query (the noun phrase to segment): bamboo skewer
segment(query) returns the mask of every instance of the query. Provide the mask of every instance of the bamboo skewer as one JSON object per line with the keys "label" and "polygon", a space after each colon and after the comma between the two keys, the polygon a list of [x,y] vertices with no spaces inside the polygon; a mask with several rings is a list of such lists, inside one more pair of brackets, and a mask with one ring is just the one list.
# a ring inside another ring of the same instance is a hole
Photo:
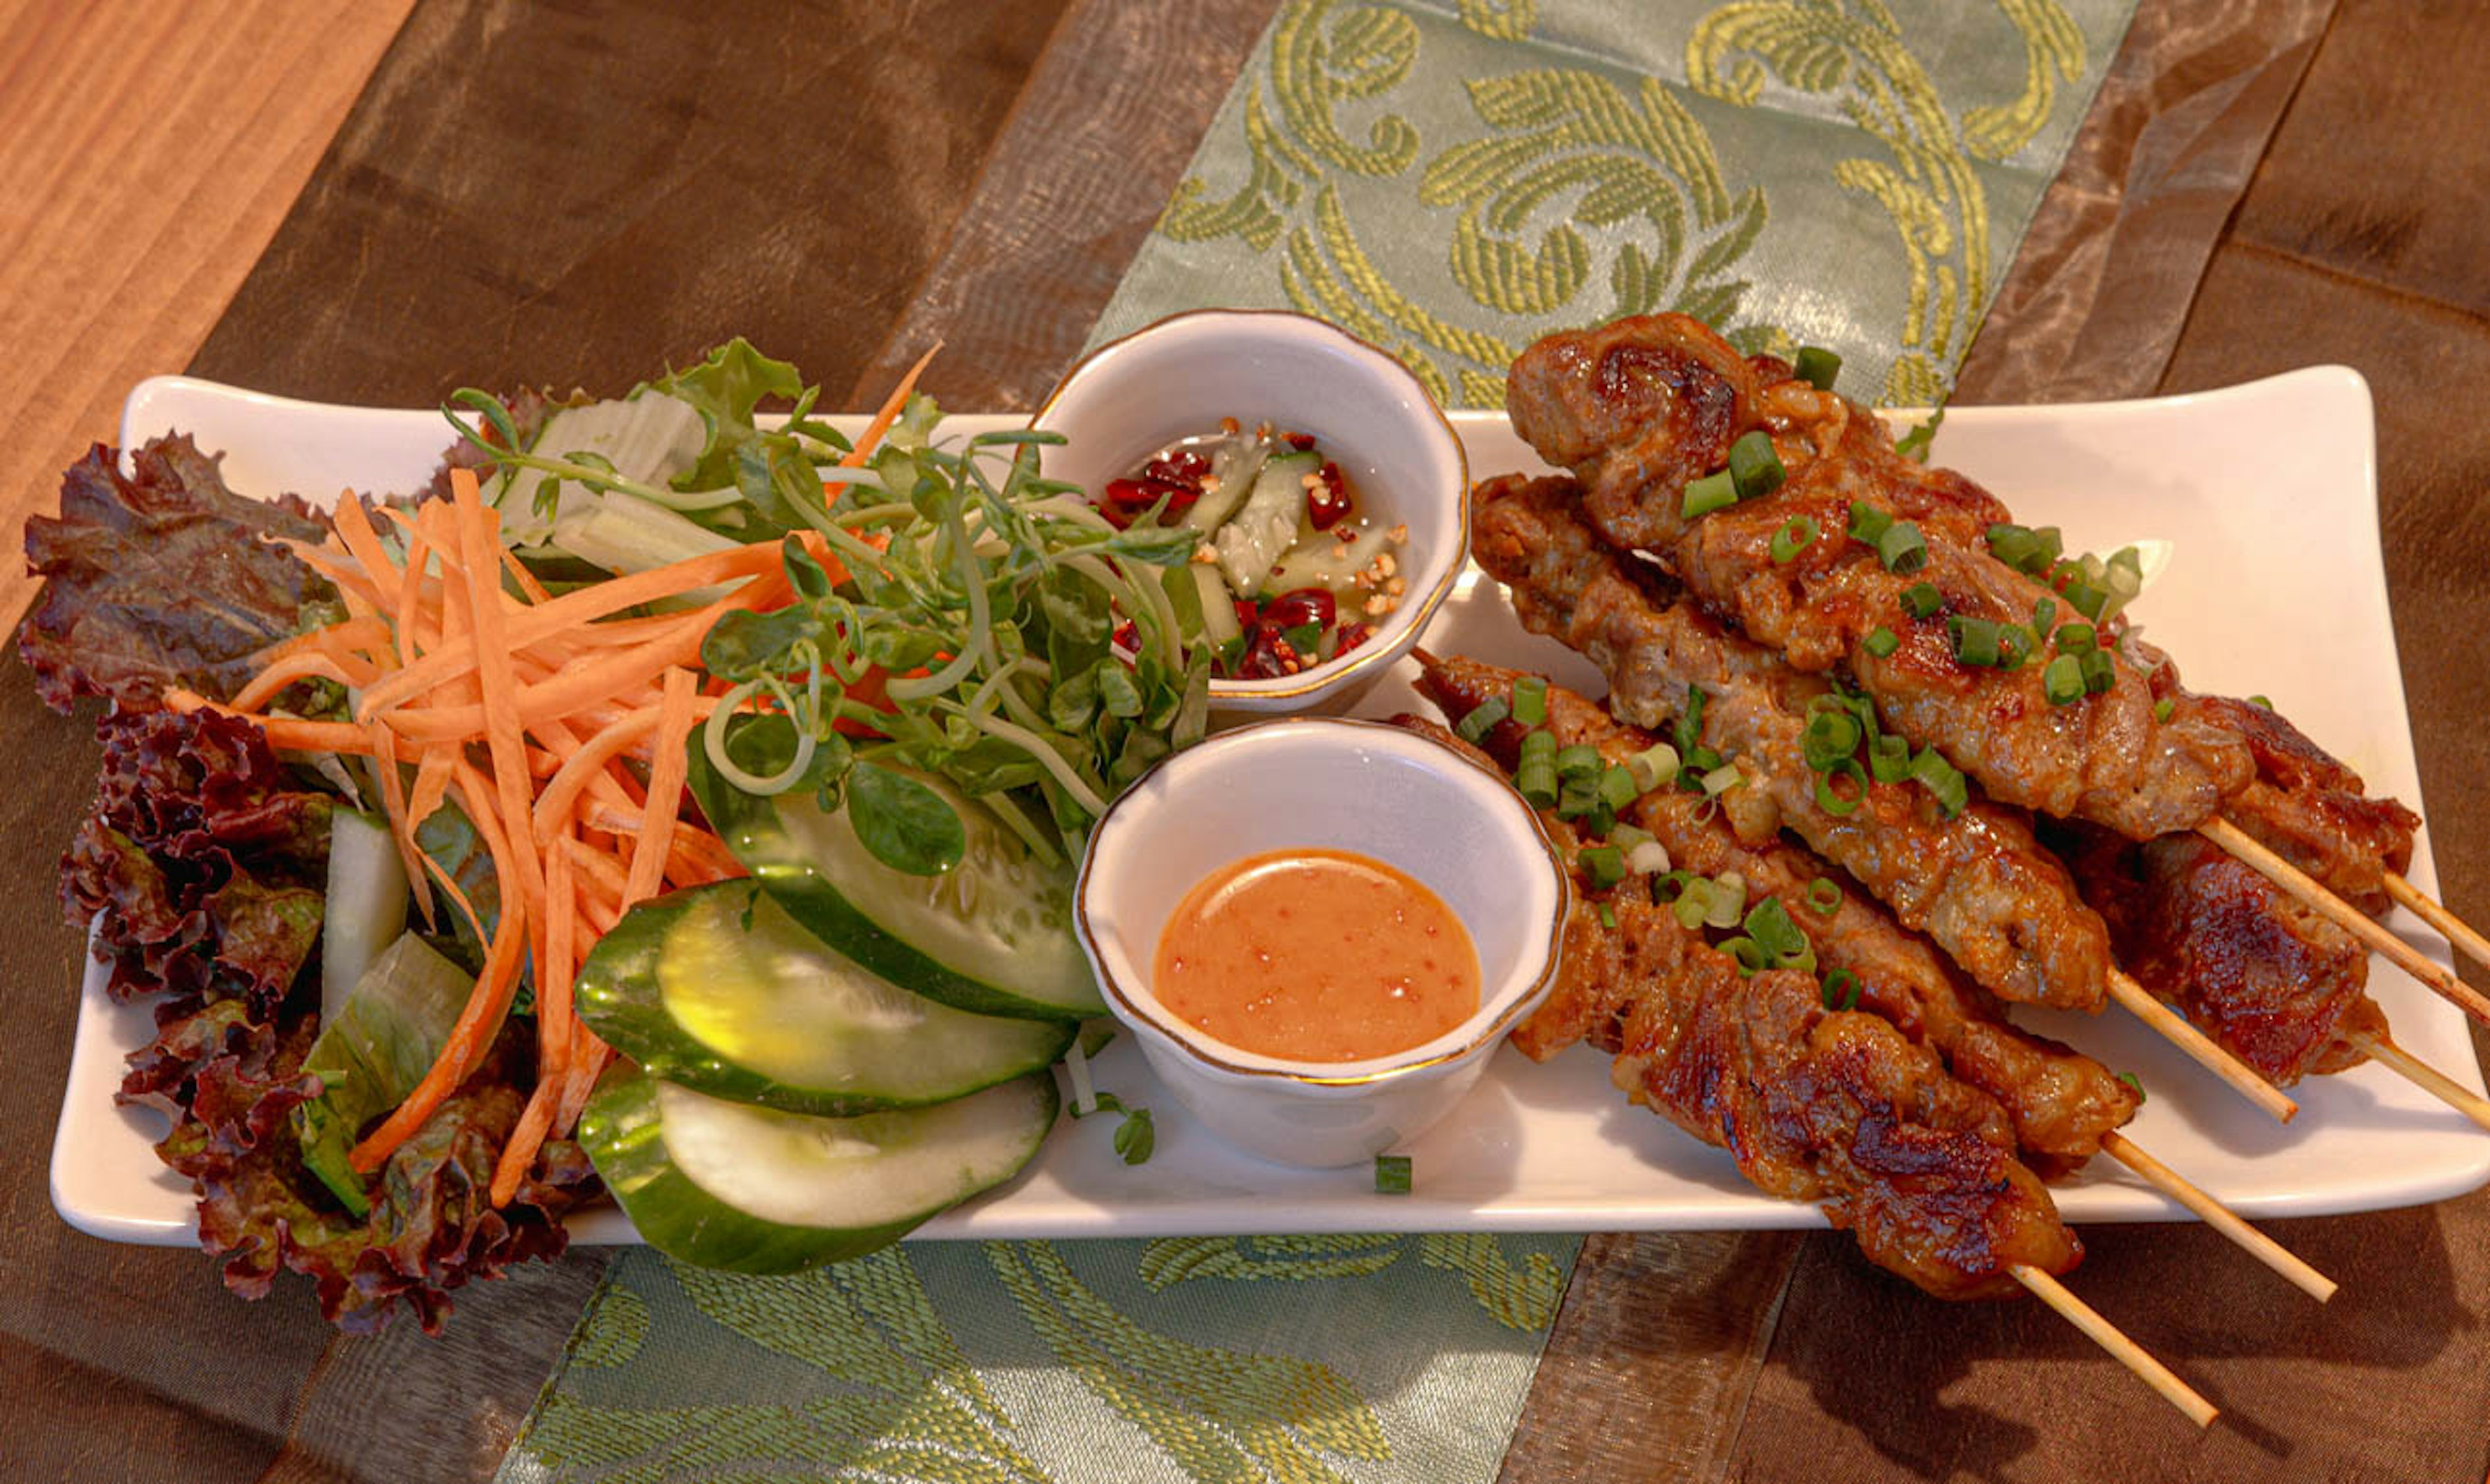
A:
{"label": "bamboo skewer", "polygon": [[2384,874],[2385,887],[2391,899],[2419,916],[2468,956],[2481,964],[2490,965],[2490,939],[2456,916],[2440,902],[2426,895],[2400,874],[2390,871]]}
{"label": "bamboo skewer", "polygon": [[2466,984],[2449,968],[2433,962],[2378,923],[2342,900],[2304,872],[2226,819],[2216,817],[2197,827],[2201,834],[2392,962],[2484,1024],[2490,1026],[2490,1000]]}
{"label": "bamboo skewer", "polygon": [[2055,1276],[2032,1265],[2018,1264],[2012,1269],[2014,1278],[2150,1385],[2199,1427],[2210,1425],[2219,1411],[2117,1327],[2064,1286]]}
{"label": "bamboo skewer", "polygon": [[2111,996],[2177,1047],[2279,1121],[2288,1123],[2298,1111],[2298,1103],[2122,971],[2113,969],[2107,976]]}
{"label": "bamboo skewer", "polygon": [[2337,1292],[2337,1284],[2122,1134],[2112,1130],[2101,1139],[2101,1149],[2163,1193],[2171,1197],[2248,1253],[2322,1303]]}
{"label": "bamboo skewer", "polygon": [[2402,1076],[2486,1129],[2490,1129],[2490,1101],[2470,1092],[2387,1038],[2355,1032],[2346,1041],[2381,1065]]}

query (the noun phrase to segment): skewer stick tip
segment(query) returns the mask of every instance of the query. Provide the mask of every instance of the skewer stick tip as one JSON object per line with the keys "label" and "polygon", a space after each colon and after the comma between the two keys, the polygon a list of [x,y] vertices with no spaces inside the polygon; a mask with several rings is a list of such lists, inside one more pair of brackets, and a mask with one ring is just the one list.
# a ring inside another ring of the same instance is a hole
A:
{"label": "skewer stick tip", "polygon": [[2199,1427],[2208,1426],[2218,1414],[2218,1409],[2045,1270],[2019,1263],[2011,1270],[2018,1281],[2152,1387]]}
{"label": "skewer stick tip", "polygon": [[2490,1129],[2490,1100],[2471,1092],[2388,1038],[2357,1031],[2346,1038],[2349,1042],[2382,1066],[2396,1073],[2486,1129]]}
{"label": "skewer stick tip", "polygon": [[2417,914],[2475,961],[2490,966],[2490,939],[2396,872],[2386,872],[2383,879],[2389,896],[2395,901]]}
{"label": "skewer stick tip", "polygon": [[2112,1130],[2101,1139],[2101,1149],[2280,1275],[2322,1303],[2329,1300],[2339,1290],[2336,1283],[2121,1133]]}

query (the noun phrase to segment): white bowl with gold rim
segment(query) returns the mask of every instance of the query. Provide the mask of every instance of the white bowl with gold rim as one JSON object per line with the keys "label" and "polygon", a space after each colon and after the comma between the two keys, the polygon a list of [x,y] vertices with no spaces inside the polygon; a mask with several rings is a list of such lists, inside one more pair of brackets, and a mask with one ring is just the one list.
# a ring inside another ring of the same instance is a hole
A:
{"label": "white bowl with gold rim", "polygon": [[[1226,731],[1163,761],[1116,798],[1091,831],[1076,889],[1076,928],[1115,1016],[1132,1033],[1156,1074],[1210,1128],[1244,1151],[1283,1163],[1317,1167],[1354,1164],[1413,1138],[1443,1115],[1472,1087],[1504,1036],[1544,1001],[1555,978],[1570,893],[1569,875],[1536,815],[1502,778],[1426,738],[1377,722],[1297,717]],[[1454,1030],[1416,1046],[1361,1062],[1296,1062],[1248,1051],[1211,1038],[1168,1009],[1152,990],[1158,945],[1169,920],[1195,885],[1225,866],[1267,852],[1309,848],[1353,851],[1399,869],[1438,897],[1466,927],[1479,958],[1480,1006]]]}
{"label": "white bowl with gold rim", "polygon": [[1231,722],[1280,714],[1346,712],[1410,647],[1450,591],[1466,556],[1468,533],[1468,471],[1462,444],[1442,411],[1411,372],[1388,354],[1326,322],[1288,311],[1209,309],[1176,314],[1099,348],[1074,366],[1041,406],[1029,426],[1068,440],[1040,449],[1041,472],[1095,493],[1173,443],[1216,431],[1225,417],[1309,433],[1349,478],[1368,521],[1408,528],[1398,557],[1404,587],[1391,611],[1369,621],[1371,638],[1355,649],[1291,675],[1267,679],[1215,679],[1210,690],[1214,720]]}

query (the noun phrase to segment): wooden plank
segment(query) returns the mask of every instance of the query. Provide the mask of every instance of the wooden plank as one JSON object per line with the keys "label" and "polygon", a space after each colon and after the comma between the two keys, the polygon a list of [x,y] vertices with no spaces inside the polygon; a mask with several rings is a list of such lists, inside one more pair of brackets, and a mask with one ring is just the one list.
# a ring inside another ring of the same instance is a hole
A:
{"label": "wooden plank", "polygon": [[[136,379],[184,366],[270,239],[413,0],[229,0],[215,6],[126,0],[0,2],[0,407],[11,409],[12,434],[0,451],[0,522],[14,545],[26,515],[54,508],[59,472],[93,442],[113,440],[121,400]],[[15,557],[0,564],[0,628],[14,628],[35,590]]]}

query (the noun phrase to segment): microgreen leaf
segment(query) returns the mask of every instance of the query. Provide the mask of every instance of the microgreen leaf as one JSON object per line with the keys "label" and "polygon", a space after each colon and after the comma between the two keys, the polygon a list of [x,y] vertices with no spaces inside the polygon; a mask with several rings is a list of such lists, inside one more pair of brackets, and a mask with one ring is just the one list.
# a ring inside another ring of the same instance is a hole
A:
{"label": "microgreen leaf", "polygon": [[848,816],[860,842],[873,856],[895,870],[913,875],[935,875],[948,870],[959,862],[966,848],[966,829],[953,808],[930,786],[914,777],[871,763],[858,763],[850,770],[847,785]]}

